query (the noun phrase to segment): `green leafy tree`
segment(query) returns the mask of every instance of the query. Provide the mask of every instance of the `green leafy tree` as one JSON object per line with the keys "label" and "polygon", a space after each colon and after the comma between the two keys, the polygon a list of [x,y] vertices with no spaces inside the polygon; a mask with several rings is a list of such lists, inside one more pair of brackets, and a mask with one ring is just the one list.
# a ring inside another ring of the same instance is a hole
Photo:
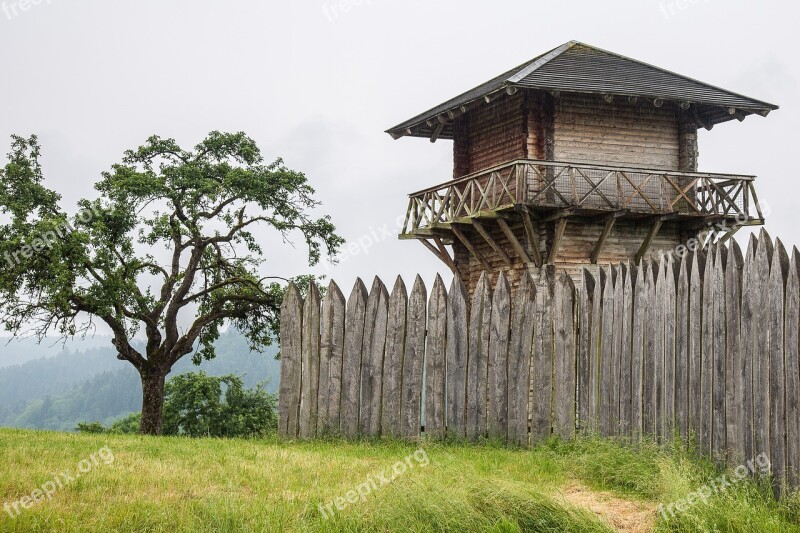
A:
{"label": "green leafy tree", "polygon": [[[272,229],[289,241],[294,233],[301,236],[307,246],[310,266],[318,263],[323,253],[334,255],[343,242],[328,217],[313,218],[311,212],[319,205],[304,174],[286,168],[280,160],[266,165],[255,142],[245,135],[213,132],[192,150],[184,150],[174,140],[151,137],[141,148],[125,152],[122,161],[103,174],[96,186],[100,198],[78,202],[79,212],[70,215],[59,207],[60,195],[44,186],[38,139],[13,136],[7,163],[0,171],[0,259],[6,263],[0,269],[0,318],[7,330],[17,335],[32,331],[41,338],[54,333],[67,337],[86,333],[98,320],[110,328],[118,358],[134,366],[142,379],[143,399],[140,433],[161,434],[166,378],[178,360],[194,352],[195,363],[215,357],[214,344],[224,323],[232,324],[246,336],[255,351],[271,343],[279,326],[279,308],[284,288],[276,280],[260,275],[265,255],[253,233]],[[145,337],[145,349],[136,349],[133,340],[138,333]]]}
{"label": "green leafy tree", "polygon": [[245,389],[242,381],[239,377],[231,375],[219,377],[209,376],[202,372],[177,376],[169,381],[166,388],[165,416],[164,433],[170,435],[183,435],[193,437],[246,437],[264,434],[277,426],[275,414],[275,399],[260,386],[253,389]]}
{"label": "green leafy tree", "polygon": [[[275,397],[267,393],[261,385],[251,389],[245,389],[241,378],[231,375],[216,377],[200,372],[180,375],[170,379],[166,386],[163,433],[167,435],[197,437],[216,437],[225,438],[262,436],[277,428]],[[94,434],[98,433],[127,434],[136,432],[142,416],[137,413],[121,419],[108,428],[98,422],[77,424],[76,430],[82,433]]]}

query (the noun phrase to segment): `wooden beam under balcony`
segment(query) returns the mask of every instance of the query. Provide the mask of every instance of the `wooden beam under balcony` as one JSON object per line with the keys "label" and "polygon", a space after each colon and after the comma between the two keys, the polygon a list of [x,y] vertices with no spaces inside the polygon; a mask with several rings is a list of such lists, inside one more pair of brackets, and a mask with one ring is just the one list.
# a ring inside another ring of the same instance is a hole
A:
{"label": "wooden beam under balcony", "polygon": [[540,252],[538,228],[534,221],[529,209],[526,207],[521,211],[522,219],[526,234],[531,247],[533,263],[538,267],[542,267],[542,257]]}
{"label": "wooden beam under balcony", "polygon": [[559,219],[555,229],[555,233],[551,249],[548,258],[547,265],[554,265],[559,250],[567,227],[568,218],[564,217]]}
{"label": "wooden beam under balcony", "polygon": [[658,216],[654,221],[648,234],[637,253],[635,257],[635,263],[639,265],[651,246],[652,242],[660,230],[663,224],[663,218]]}
{"label": "wooden beam under balcony", "polygon": [[598,264],[599,256],[615,224],[617,219],[625,215],[628,211],[618,211],[606,217],[605,225],[600,237],[590,257],[591,264]]}
{"label": "wooden beam under balcony", "polygon": [[[511,259],[481,223],[477,220],[472,220],[472,225],[481,236],[499,256],[507,266],[511,267],[513,263]],[[501,218],[498,218],[498,223],[502,222],[505,225],[505,221]]]}
{"label": "wooden beam under balcony", "polygon": [[522,261],[527,264],[531,264],[532,262],[524,248],[517,238],[513,231],[504,219],[500,218],[497,222],[501,229],[501,230],[509,241],[517,254]]}
{"label": "wooden beam under balcony", "polygon": [[453,233],[459,241],[460,241],[482,266],[486,271],[491,271],[491,267],[487,261],[483,257],[480,253],[458,227],[454,225],[452,228]]}
{"label": "wooden beam under balcony", "polygon": [[419,239],[422,244],[431,251],[434,255],[448,266],[455,275],[459,272],[453,259],[442,243],[440,239],[436,238],[433,241],[436,242],[437,246],[432,245],[427,239]]}

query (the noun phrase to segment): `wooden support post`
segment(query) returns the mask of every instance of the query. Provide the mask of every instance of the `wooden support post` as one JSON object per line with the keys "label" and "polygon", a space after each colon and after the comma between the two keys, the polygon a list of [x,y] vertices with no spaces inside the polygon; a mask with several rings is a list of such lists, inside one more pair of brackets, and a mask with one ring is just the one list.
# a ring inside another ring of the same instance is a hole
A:
{"label": "wooden support post", "polygon": [[477,220],[473,219],[472,223],[476,230],[506,264],[510,267],[513,265],[511,259],[499,245],[482,224]]}
{"label": "wooden support post", "polygon": [[437,247],[441,252],[445,259],[445,261],[451,269],[452,273],[459,275],[460,273],[454,260],[450,255],[449,251],[446,249],[444,241],[440,237],[436,236],[432,238]]}
{"label": "wooden support post", "polygon": [[456,265],[439,237],[434,237],[434,242],[438,245],[435,247],[426,239],[418,239],[422,244],[432,252],[435,256],[449,267],[454,274],[459,274]]}
{"label": "wooden support post", "polygon": [[617,219],[627,213],[627,211],[618,211],[607,216],[605,226],[598,241],[595,246],[590,259],[592,264],[597,264],[603,247],[609,236]]}
{"label": "wooden support post", "polygon": [[663,224],[663,220],[659,217],[653,224],[648,235],[637,253],[635,259],[636,265],[640,264],[642,259],[649,249],[653,240],[656,236],[660,230]]}
{"label": "wooden support post", "polygon": [[741,225],[736,225],[736,226],[730,229],[719,241],[720,244],[724,244],[732,238],[736,233],[740,231],[743,226]]}
{"label": "wooden support post", "polygon": [[476,259],[483,267],[487,271],[491,271],[491,268],[487,261],[484,259],[474,246],[460,230],[454,224],[452,228],[453,233]]}
{"label": "wooden support post", "polygon": [[590,260],[593,265],[598,263],[599,256],[606,241],[612,230],[616,220],[614,217],[610,217],[607,221],[598,241],[597,242],[591,256]]}
{"label": "wooden support post", "polygon": [[438,139],[445,127],[445,123],[440,122],[436,126],[432,134],[431,139],[430,138],[431,143],[435,143]]}
{"label": "wooden support post", "polygon": [[538,267],[542,267],[542,257],[540,251],[538,240],[538,230],[533,221],[531,214],[526,209],[522,213],[523,224],[527,235],[528,241],[530,242],[533,262]]}
{"label": "wooden support post", "polygon": [[517,254],[524,263],[529,264],[532,262],[524,248],[516,237],[506,221],[501,218],[497,219],[498,224]]}
{"label": "wooden support post", "polygon": [[564,218],[559,219],[556,226],[555,233],[551,249],[548,258],[548,265],[554,265],[566,228],[567,224],[567,217],[562,217]]}

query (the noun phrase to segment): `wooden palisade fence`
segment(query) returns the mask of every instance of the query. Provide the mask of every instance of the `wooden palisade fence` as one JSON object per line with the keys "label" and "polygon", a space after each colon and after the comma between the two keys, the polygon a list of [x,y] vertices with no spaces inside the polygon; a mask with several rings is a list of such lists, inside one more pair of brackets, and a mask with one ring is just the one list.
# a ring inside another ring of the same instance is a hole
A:
{"label": "wooden palisade fence", "polygon": [[430,294],[418,276],[409,295],[401,278],[390,293],[377,277],[369,292],[359,279],[347,301],[334,282],[322,298],[313,286],[304,301],[292,285],[283,304],[281,326],[282,369],[279,400],[280,435],[304,439],[331,434],[353,437],[386,436],[411,439],[425,436],[474,440],[489,438],[524,447],[554,436],[569,439],[578,432],[637,439],[648,437],[665,443],[679,437],[720,462],[736,466],[765,452],[769,457],[776,486],[800,488],[800,253],[794,248],[790,258],[782,244],[764,233],[751,239],[745,255],[735,241],[677,258],[663,256],[661,260],[601,269],[597,278],[585,270],[577,290],[570,276],[546,267],[536,283],[525,274],[512,291],[504,273],[492,285],[484,273],[470,301],[458,276],[447,291],[441,278],[436,279]]}

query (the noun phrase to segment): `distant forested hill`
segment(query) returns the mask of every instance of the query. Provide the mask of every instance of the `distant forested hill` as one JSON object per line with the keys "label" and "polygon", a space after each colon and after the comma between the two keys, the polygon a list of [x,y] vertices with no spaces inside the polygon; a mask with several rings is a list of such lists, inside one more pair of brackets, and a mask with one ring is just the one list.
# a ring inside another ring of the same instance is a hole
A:
{"label": "distant forested hill", "polygon": [[47,357],[54,357],[68,351],[84,351],[96,348],[110,348],[111,338],[98,335],[92,337],[64,341],[54,339],[40,343],[34,338],[15,339],[0,336],[0,368],[23,364],[27,362]]}
{"label": "distant forested hill", "polygon": [[[117,360],[113,348],[95,348],[84,351],[64,351],[58,355],[33,360],[23,364],[0,368],[0,426],[71,431],[80,421],[99,421],[106,424],[141,409],[141,388],[137,372],[127,363]],[[265,381],[268,392],[277,393],[280,370],[279,361],[275,360],[276,348],[272,348],[266,353],[251,353],[244,338],[237,332],[230,332],[221,336],[217,343],[217,359],[203,362],[198,368],[191,363],[191,356],[187,356],[177,365],[170,376],[202,370],[211,375],[235,374],[241,376],[248,388]]]}

